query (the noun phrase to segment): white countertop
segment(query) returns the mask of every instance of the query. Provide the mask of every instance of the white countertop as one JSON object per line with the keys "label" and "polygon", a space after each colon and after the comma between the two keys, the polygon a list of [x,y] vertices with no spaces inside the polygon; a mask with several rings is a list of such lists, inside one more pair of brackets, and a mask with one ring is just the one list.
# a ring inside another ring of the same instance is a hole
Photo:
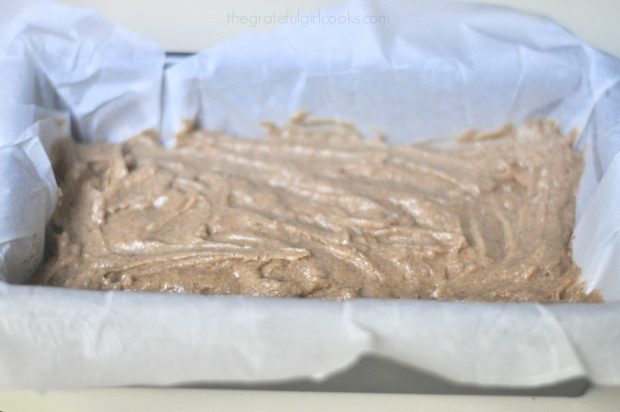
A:
{"label": "white countertop", "polygon": [[196,389],[109,389],[40,393],[25,391],[0,392],[0,410],[7,412],[120,412],[128,411],[171,412],[194,412],[199,410],[235,412],[241,411],[262,412],[308,411],[335,412],[353,411],[357,412],[376,411],[386,412],[410,410],[429,412],[437,411],[448,412],[511,412],[516,411],[541,412],[589,412],[602,411],[609,412],[620,411],[620,390],[596,388],[579,398],[562,398],[483,396],[364,394],[218,390]]}
{"label": "white countertop", "polygon": [[[620,411],[620,388],[593,388],[580,398],[509,397],[418,395],[306,393],[290,392],[212,390],[200,389],[107,389],[76,391],[57,391],[42,393],[31,391],[0,391],[0,411],[9,412],[135,411],[139,410],[183,412],[201,409],[235,411],[258,411],[319,410],[324,412],[354,410],[358,412],[377,410],[385,412],[415,408],[424,411],[509,411],[549,412],[558,411]],[[94,8],[112,21],[142,34],[154,40],[167,51],[197,51],[248,30],[264,30],[274,24],[245,24],[231,16],[264,16],[311,11],[337,2],[332,0],[301,0],[294,3],[284,0],[270,0],[252,1],[230,0],[224,2],[213,0],[131,0],[61,0],[65,3]],[[496,0],[485,2],[501,4],[551,17],[604,51],[620,57],[620,26],[616,23],[620,12],[620,0],[545,0]]]}

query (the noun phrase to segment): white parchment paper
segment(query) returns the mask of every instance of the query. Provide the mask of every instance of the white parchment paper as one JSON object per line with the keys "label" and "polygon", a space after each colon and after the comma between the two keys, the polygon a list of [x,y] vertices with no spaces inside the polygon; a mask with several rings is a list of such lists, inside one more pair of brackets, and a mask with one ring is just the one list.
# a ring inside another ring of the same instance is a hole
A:
{"label": "white parchment paper", "polygon": [[[321,378],[350,364],[365,353],[377,353],[460,382],[491,385],[537,386],[583,375],[598,383],[620,385],[620,302],[620,205],[620,61],[595,50],[549,20],[501,8],[461,3],[354,1],[321,12],[323,16],[388,16],[382,24],[290,24],[262,34],[252,33],[210,49],[164,70],[164,53],[148,41],[108,23],[90,11],[41,2],[8,2],[0,6],[3,25],[0,31],[0,281],[0,365],[0,386],[48,388],[213,381],[265,381],[307,376]],[[202,126],[254,137],[261,136],[260,120],[282,122],[302,108],[317,116],[338,117],[357,123],[366,133],[379,128],[396,141],[411,141],[457,133],[472,127],[488,129],[538,116],[552,117],[567,131],[576,127],[582,131],[578,143],[587,153],[586,170],[579,190],[574,255],[590,288],[598,288],[609,303],[592,305],[486,304],[380,300],[360,300],[344,302],[77,291],[19,285],[38,267],[42,254],[45,227],[58,195],[49,159],[51,145],[58,138],[70,135],[85,142],[100,139],[119,141],[150,127],[161,130],[161,140],[169,144],[188,119]]]}

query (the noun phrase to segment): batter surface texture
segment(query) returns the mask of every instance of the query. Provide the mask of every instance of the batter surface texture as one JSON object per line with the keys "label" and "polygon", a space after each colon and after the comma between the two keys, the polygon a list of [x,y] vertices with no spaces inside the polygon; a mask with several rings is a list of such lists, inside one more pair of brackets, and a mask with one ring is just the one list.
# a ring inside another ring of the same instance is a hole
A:
{"label": "batter surface texture", "polygon": [[193,131],[181,137],[174,148],[162,148],[149,132],[119,144],[66,145],[56,170],[62,194],[51,224],[47,259],[30,282],[74,288],[346,299],[358,297],[547,302],[597,300],[597,296],[584,294],[579,271],[569,255],[574,219],[575,195],[582,169],[582,157],[551,121],[539,120],[484,136],[470,131],[455,145],[392,145],[377,139],[363,139],[351,124],[297,118],[283,127],[270,126],[269,138],[256,140],[238,138],[215,132]]}

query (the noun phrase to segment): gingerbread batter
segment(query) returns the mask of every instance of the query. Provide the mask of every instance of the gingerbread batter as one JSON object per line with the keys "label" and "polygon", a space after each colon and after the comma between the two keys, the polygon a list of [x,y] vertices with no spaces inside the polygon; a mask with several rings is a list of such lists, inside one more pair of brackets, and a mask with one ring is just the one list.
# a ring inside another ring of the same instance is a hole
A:
{"label": "gingerbread batter", "polygon": [[48,258],[33,279],[34,283],[85,289],[159,291],[179,293],[233,294],[344,299],[358,297],[547,302],[597,300],[599,295],[584,295],[579,270],[570,257],[570,241],[574,223],[575,195],[582,169],[582,159],[552,121],[538,120],[488,136],[469,132],[457,146],[391,145],[379,140],[364,140],[352,125],[327,121],[311,121],[301,116],[281,128],[270,126],[270,137],[259,140],[241,139],[214,132],[194,131],[182,136],[174,148],[162,148],[151,134],[144,133],[122,144],[68,145],[56,169],[62,194],[51,224]]}

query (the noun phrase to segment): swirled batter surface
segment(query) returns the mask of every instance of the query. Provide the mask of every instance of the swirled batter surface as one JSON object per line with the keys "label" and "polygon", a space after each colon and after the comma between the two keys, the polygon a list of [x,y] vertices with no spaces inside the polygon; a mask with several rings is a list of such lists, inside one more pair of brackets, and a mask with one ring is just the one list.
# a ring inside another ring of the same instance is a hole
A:
{"label": "swirled batter surface", "polygon": [[465,134],[457,146],[397,145],[362,138],[352,125],[299,118],[282,127],[270,126],[269,138],[257,140],[241,139],[214,132],[194,131],[182,136],[174,148],[162,148],[151,134],[144,133],[122,144],[68,145],[56,169],[62,194],[51,224],[48,258],[31,282],[72,288],[156,291],[186,293],[335,298],[372,297],[423,298],[453,300],[514,301],[578,301],[599,299],[584,294],[578,269],[571,260],[570,243],[574,220],[575,196],[583,161],[553,122],[538,120],[491,135]]}

